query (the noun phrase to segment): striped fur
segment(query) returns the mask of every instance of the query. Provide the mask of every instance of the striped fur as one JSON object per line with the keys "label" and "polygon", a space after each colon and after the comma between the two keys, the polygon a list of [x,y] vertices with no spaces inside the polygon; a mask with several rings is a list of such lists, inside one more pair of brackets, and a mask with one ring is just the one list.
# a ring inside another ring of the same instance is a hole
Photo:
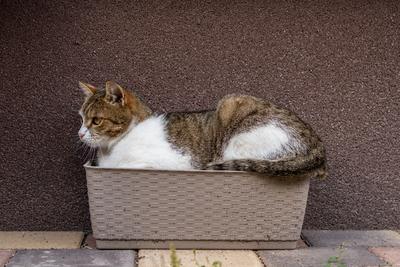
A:
{"label": "striped fur", "polygon": [[[85,93],[86,99],[81,109],[84,133],[91,137],[90,141],[84,140],[88,145],[99,147],[99,158],[112,155],[120,160],[124,160],[124,167],[135,167],[180,169],[184,168],[222,170],[232,170],[253,171],[275,176],[312,175],[320,177],[326,177],[326,159],[324,145],[310,126],[289,110],[278,107],[271,103],[255,97],[243,95],[229,95],[221,99],[214,110],[191,112],[175,112],[163,114],[155,114],[133,93],[112,82],[107,82],[105,91],[81,82],[80,86]],[[160,140],[143,135],[141,131],[155,134],[157,129]],[[147,120],[160,121],[157,125],[147,122]],[[167,150],[160,150],[162,146]]]}

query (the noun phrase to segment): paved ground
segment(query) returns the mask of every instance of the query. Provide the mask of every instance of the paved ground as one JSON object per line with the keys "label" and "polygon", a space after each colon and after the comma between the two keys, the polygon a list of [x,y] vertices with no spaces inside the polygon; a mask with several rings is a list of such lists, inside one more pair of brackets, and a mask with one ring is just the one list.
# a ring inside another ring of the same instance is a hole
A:
{"label": "paved ground", "polygon": [[[303,231],[303,235],[310,247],[301,242],[296,250],[270,250],[258,251],[242,250],[238,251],[226,250],[199,251],[185,250],[176,251],[176,256],[184,267],[196,267],[200,266],[213,267],[261,267],[265,266],[272,267],[296,267],[345,266],[349,267],[380,266],[387,266],[400,267],[400,233],[393,231]],[[77,266],[98,267],[170,267],[171,252],[166,250],[95,250],[95,240],[90,236],[83,241],[80,248],[76,245],[81,234],[64,232],[60,234],[50,232],[48,237],[43,233],[25,233],[22,238],[21,233],[15,233],[15,240],[10,233],[0,232],[0,244],[7,249],[0,250],[0,266],[15,267],[73,267]],[[39,247],[42,249],[22,249],[24,245],[30,247]],[[5,242],[5,236],[13,243]],[[6,246],[5,243],[12,244],[17,247]],[[54,239],[58,234],[62,239]],[[49,249],[56,247],[65,249]],[[35,242],[34,237],[39,237]]]}

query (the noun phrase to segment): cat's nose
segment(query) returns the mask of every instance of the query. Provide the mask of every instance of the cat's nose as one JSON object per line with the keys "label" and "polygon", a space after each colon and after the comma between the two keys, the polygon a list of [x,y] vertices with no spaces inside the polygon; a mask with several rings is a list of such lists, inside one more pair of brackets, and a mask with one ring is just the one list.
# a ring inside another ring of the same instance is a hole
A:
{"label": "cat's nose", "polygon": [[85,134],[79,132],[78,134],[80,139],[82,139],[83,138]]}

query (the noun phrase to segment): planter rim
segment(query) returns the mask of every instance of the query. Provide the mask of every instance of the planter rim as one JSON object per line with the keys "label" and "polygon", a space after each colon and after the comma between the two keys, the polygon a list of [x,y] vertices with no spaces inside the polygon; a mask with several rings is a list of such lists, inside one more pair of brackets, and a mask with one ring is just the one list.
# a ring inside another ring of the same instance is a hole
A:
{"label": "planter rim", "polygon": [[[210,173],[217,174],[215,173],[224,174],[249,174],[262,176],[268,178],[283,178],[279,176],[271,176],[263,173],[251,172],[242,171],[224,170],[223,171],[219,170],[200,170],[196,169],[186,170],[159,169],[151,169],[119,167],[105,167],[93,166],[90,160],[83,165],[84,169],[98,170],[113,171],[122,170],[126,171],[127,170],[152,173],[156,172],[169,173],[180,173],[182,174],[187,173],[187,174],[191,173],[195,173],[199,174],[204,173]],[[299,176],[301,175],[295,177],[300,178],[305,178],[303,179],[310,178],[308,177],[310,176],[306,175]],[[290,179],[290,176],[287,177]]]}
{"label": "planter rim", "polygon": [[99,170],[130,170],[134,171],[155,172],[159,172],[157,171],[164,172],[169,172],[190,173],[239,173],[247,173],[243,171],[234,171],[226,170],[222,171],[208,170],[200,170],[196,169],[184,170],[162,169],[150,169],[138,168],[118,167],[105,167],[93,166],[90,161],[89,161],[84,164],[84,167],[88,169]]}

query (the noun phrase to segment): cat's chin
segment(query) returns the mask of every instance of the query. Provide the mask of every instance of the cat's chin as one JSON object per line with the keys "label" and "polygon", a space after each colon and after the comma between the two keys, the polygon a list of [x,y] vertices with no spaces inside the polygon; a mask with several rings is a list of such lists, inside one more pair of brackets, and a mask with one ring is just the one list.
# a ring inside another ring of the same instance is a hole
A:
{"label": "cat's chin", "polygon": [[109,147],[110,143],[110,141],[105,141],[101,140],[97,141],[85,141],[84,139],[83,143],[88,146],[95,149],[105,149]]}
{"label": "cat's chin", "polygon": [[111,149],[116,142],[118,142],[119,138],[110,138],[107,140],[105,140],[93,142],[85,142],[86,145],[92,147],[90,148],[99,149],[103,151],[106,151]]}
{"label": "cat's chin", "polygon": [[83,143],[87,146],[91,148],[99,148],[100,146],[98,144],[90,142],[87,142],[83,141]]}

